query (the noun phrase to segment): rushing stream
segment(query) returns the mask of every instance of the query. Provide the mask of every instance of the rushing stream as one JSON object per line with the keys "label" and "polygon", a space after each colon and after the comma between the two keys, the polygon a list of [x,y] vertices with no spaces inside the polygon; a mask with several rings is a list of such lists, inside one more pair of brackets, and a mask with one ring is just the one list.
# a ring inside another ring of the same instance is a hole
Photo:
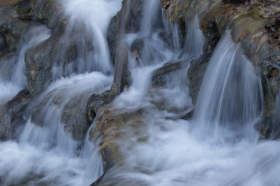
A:
{"label": "rushing stream", "polygon": [[[130,49],[136,40],[143,43],[141,54],[128,53],[128,68],[131,72],[132,84],[127,88],[113,101],[112,106],[123,113],[131,113],[133,118],[135,113],[141,110],[140,116],[136,114],[137,126],[131,123],[125,123],[125,128],[120,131],[122,137],[117,140],[122,159],[121,166],[115,166],[106,173],[99,185],[181,186],[185,185],[194,186],[279,186],[280,182],[280,143],[276,141],[258,141],[258,133],[254,128],[260,119],[263,108],[263,98],[261,81],[249,60],[245,57],[239,44],[232,41],[230,29],[226,31],[219,42],[211,58],[198,96],[193,118],[189,120],[179,119],[194,108],[189,92],[189,83],[187,77],[187,68],[192,61],[199,58],[202,53],[205,39],[199,28],[198,16],[194,16],[187,26],[187,37],[180,42],[183,38],[178,25],[169,23],[165,18],[165,13],[160,9],[160,0],[146,0],[141,27],[137,33],[127,33],[121,39]],[[85,112],[87,101],[92,93],[99,94],[110,89],[113,81],[113,67],[109,49],[106,39],[106,34],[110,20],[121,8],[123,0],[61,0],[62,4],[70,18],[62,42],[71,36],[73,30],[82,27],[93,37],[94,52],[88,52],[82,46],[78,52],[78,66],[53,64],[53,82],[38,96],[32,99],[27,109],[37,108],[26,115],[27,122],[17,130],[16,139],[0,143],[0,183],[4,186],[12,185],[73,186],[84,186],[89,185],[99,178],[103,173],[102,159],[99,150],[98,140],[92,143],[88,139],[90,129],[94,128],[94,122],[90,127],[85,138],[76,135],[77,141],[70,134],[72,129],[68,122],[75,122],[77,118],[64,116],[63,112],[67,105],[75,104],[80,112]],[[41,25],[28,31],[35,36],[16,52],[2,59],[0,70],[0,108],[21,90],[27,88],[24,60],[25,51],[41,43],[50,38],[50,30]],[[161,87],[152,87],[152,72],[166,65],[181,61],[185,61],[185,67],[165,77],[165,85]],[[169,44],[162,35],[163,31],[169,38]],[[157,19],[161,19],[161,27],[157,25]],[[79,101],[71,104],[72,97]],[[138,131],[135,135],[135,127]],[[31,123],[36,120],[37,124]]]}

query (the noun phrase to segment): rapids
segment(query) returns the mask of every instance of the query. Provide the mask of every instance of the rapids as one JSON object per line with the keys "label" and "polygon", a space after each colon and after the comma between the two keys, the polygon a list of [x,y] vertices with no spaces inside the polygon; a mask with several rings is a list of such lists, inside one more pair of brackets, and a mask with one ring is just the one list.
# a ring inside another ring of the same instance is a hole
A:
{"label": "rapids", "polygon": [[[189,120],[180,119],[194,108],[189,92],[189,83],[187,77],[187,69],[191,62],[202,56],[205,39],[199,28],[198,15],[194,16],[186,26],[187,37],[183,37],[178,25],[170,23],[166,20],[164,11],[160,7],[160,0],[145,0],[141,29],[136,33],[126,33],[121,40],[130,48],[137,39],[143,41],[143,49],[139,61],[139,56],[128,55],[128,68],[131,72],[132,84],[113,100],[112,106],[123,113],[132,113],[142,109],[140,121],[135,135],[135,127],[130,123],[125,123],[125,127],[121,130],[122,137],[116,140],[123,158],[120,166],[115,166],[107,172],[98,185],[110,185],[181,186],[226,186],[279,186],[280,182],[280,141],[258,141],[258,132],[253,128],[260,121],[263,110],[263,97],[261,81],[253,66],[243,53],[239,43],[232,41],[230,29],[223,35],[210,60],[195,107],[193,119]],[[15,139],[0,143],[0,183],[4,186],[18,185],[66,186],[83,186],[90,185],[104,173],[99,147],[99,139],[89,142],[89,131],[96,126],[94,121],[86,132],[86,138],[75,141],[67,130],[67,125],[61,121],[63,109],[72,98],[79,98],[78,109],[85,112],[86,104],[92,93],[101,94],[110,88],[113,82],[114,68],[105,36],[111,19],[121,8],[123,0],[62,0],[60,1],[70,18],[63,39],[67,40],[75,28],[82,27],[93,37],[94,52],[87,53],[82,46],[78,52],[80,57],[76,72],[71,64],[65,66],[54,64],[53,69],[54,81],[49,84],[40,95],[32,99],[28,109],[39,108],[34,117],[35,110],[31,110],[31,115],[25,115],[27,122],[17,130]],[[21,90],[27,88],[24,57],[26,51],[49,38],[52,32],[42,25],[29,30],[34,36],[17,51],[5,57],[1,63],[0,70],[0,108]],[[165,77],[166,84],[160,88],[152,86],[152,76],[154,71],[166,65],[184,60],[187,66]],[[39,126],[32,123],[32,117],[42,122]],[[168,42],[162,35],[163,31],[168,37]],[[163,22],[160,27],[157,21]]]}

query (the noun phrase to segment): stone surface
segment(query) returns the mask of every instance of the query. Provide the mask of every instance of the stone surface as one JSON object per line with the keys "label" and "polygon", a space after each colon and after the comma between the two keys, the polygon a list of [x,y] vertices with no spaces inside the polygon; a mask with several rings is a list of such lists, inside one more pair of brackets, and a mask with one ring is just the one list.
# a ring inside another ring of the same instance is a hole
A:
{"label": "stone surface", "polygon": [[79,141],[83,140],[85,138],[87,130],[92,122],[90,122],[86,116],[86,103],[87,99],[84,99],[85,95],[75,97],[69,100],[65,105],[62,114],[61,122],[64,124],[64,130],[70,134],[74,140]]}
{"label": "stone surface", "polygon": [[9,139],[14,139],[16,136],[16,130],[20,127],[26,122],[23,116],[24,111],[30,100],[30,94],[28,90],[24,89],[19,92],[13,99],[9,101],[4,105],[1,106],[2,108],[0,112],[0,140],[5,141]]}
{"label": "stone surface", "polygon": [[95,117],[98,112],[98,110],[106,105],[107,105],[112,101],[110,91],[106,91],[100,95],[96,94],[91,95],[87,103],[87,116],[89,121],[93,122],[93,121]]}

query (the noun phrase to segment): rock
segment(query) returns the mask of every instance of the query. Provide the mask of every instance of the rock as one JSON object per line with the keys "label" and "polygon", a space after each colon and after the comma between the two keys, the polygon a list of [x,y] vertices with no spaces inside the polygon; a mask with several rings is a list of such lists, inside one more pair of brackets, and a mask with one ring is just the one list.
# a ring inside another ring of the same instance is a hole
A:
{"label": "rock", "polygon": [[132,81],[131,72],[132,71],[128,70],[126,72],[126,80],[125,85],[129,88],[131,86],[133,82]]}
{"label": "rock", "polygon": [[123,43],[122,41],[123,37],[126,32],[127,17],[125,17],[129,14],[130,10],[130,5],[129,1],[125,0],[124,2],[123,0],[123,5],[121,10],[117,15],[118,22],[117,29],[117,36],[116,34],[117,41],[116,46],[115,65],[115,69],[114,80],[113,84],[111,88],[112,96],[113,94],[112,99],[117,96],[124,90],[125,84],[126,73],[128,60],[127,57],[128,57],[127,50],[127,46],[124,41]]}
{"label": "rock", "polygon": [[186,61],[182,61],[180,62],[172,63],[170,64],[168,63],[162,67],[154,71],[152,77],[152,82],[153,86],[164,86],[166,84],[165,77],[172,72],[186,68],[187,68],[187,63]]}
{"label": "rock", "polygon": [[98,185],[101,181],[105,175],[107,173],[105,172],[104,174],[93,183],[89,186],[98,186]]}
{"label": "rock", "polygon": [[32,15],[34,18],[47,24],[50,29],[52,29],[53,33],[56,33],[61,31],[65,25],[63,22],[66,21],[66,23],[68,19],[64,13],[63,9],[61,4],[54,0],[36,0],[32,1],[32,7],[33,7],[32,11]]}
{"label": "rock", "polygon": [[107,35],[107,40],[110,52],[110,54],[113,64],[115,64],[116,48],[117,38],[118,20],[117,16],[114,16],[111,20],[109,24]]}
{"label": "rock", "polygon": [[[132,0],[134,1],[130,1],[129,6],[128,15],[126,25],[126,33],[137,33],[140,29],[141,24],[142,22],[143,12],[144,0]],[[125,1],[124,4],[126,3]],[[123,11],[125,10],[120,10]],[[128,0],[124,0],[126,1]],[[123,6],[124,8],[124,5]]]}
{"label": "rock", "polygon": [[[43,90],[48,84],[54,80],[54,68],[59,68],[63,72],[60,74],[58,74],[56,78],[64,77],[68,76],[72,73],[77,73],[82,71],[79,68],[79,63],[78,56],[85,56],[89,53],[94,50],[93,46],[91,42],[93,40],[92,35],[84,30],[76,29],[74,27],[74,30],[66,31],[62,28],[61,32],[55,33],[48,39],[40,44],[29,49],[25,54],[26,72],[28,84],[29,89],[32,94],[36,94]],[[67,66],[71,64],[72,68],[68,70]],[[70,31],[71,37],[67,37]],[[88,59],[84,59],[83,58],[84,62]]]}
{"label": "rock", "polygon": [[269,117],[265,117],[267,118],[264,118],[257,128],[259,132],[259,140],[268,139],[270,135],[271,129],[271,118]]}
{"label": "rock", "polygon": [[86,135],[86,133],[91,123],[87,118],[86,115],[86,107],[85,107],[87,99],[84,99],[84,94],[83,96],[75,97],[69,100],[64,107],[62,114],[61,122],[64,124],[64,130],[70,134],[74,140],[79,141],[83,140]]}
{"label": "rock", "polygon": [[22,19],[31,19],[31,14],[30,14],[32,9],[32,5],[30,1],[28,0],[23,0],[25,1],[21,1],[15,5],[15,9],[17,14]]}
{"label": "rock", "polygon": [[140,59],[142,58],[142,54],[145,46],[144,44],[144,40],[142,39],[138,39],[134,40],[130,48],[131,54],[132,52],[132,57],[139,57]]}
{"label": "rock", "polygon": [[191,111],[186,114],[182,117],[180,119],[188,120],[192,119],[194,113],[194,109],[191,110]]}
{"label": "rock", "polygon": [[[115,68],[114,81],[112,87],[111,86],[112,99],[120,94],[124,89],[126,82],[126,75],[128,59],[128,55],[127,51],[129,47],[122,41],[124,34],[129,33],[137,33],[140,29],[141,22],[143,14],[143,10],[144,0],[138,0],[132,1],[124,0],[122,8],[115,18],[113,18],[111,22],[112,26],[109,26],[109,34],[110,42],[109,44],[117,47],[111,51],[111,55],[115,55],[115,61],[114,59]],[[111,33],[117,33],[115,39],[111,38]],[[115,24],[117,24],[117,28],[116,30]],[[116,43],[115,45],[115,41],[117,41]],[[108,34],[107,37],[108,39]]]}
{"label": "rock", "polygon": [[89,140],[92,141],[94,137],[95,139],[101,138],[100,146],[100,150],[103,162],[103,166],[104,172],[106,172],[116,164],[120,155],[117,146],[116,147],[115,144],[114,140],[116,136],[116,130],[122,125],[122,121],[121,116],[115,116],[114,114],[114,110],[110,109],[110,108],[109,104],[108,106],[104,107],[98,112],[94,121],[96,123],[94,128],[90,131],[89,136]]}
{"label": "rock", "polygon": [[250,4],[250,0],[222,0],[222,3],[225,4],[232,4],[236,6],[244,4]]}
{"label": "rock", "polygon": [[105,173],[115,165],[120,166],[123,160],[122,156],[120,152],[120,145],[117,141],[117,139],[123,139],[125,136],[125,131],[123,134],[121,130],[123,126],[128,127],[132,127],[132,130],[137,130],[138,125],[142,124],[140,118],[143,117],[143,112],[139,110],[139,111],[128,113],[124,113],[120,110],[113,109],[112,105],[107,105],[99,110],[94,120],[95,128],[91,129],[89,133],[89,140],[95,144],[96,139],[101,139],[99,146],[100,146],[100,150],[103,162],[103,168]]}
{"label": "rock", "polygon": [[104,107],[104,106],[109,104],[112,100],[111,98],[111,94],[110,90],[108,91],[106,91],[100,95],[96,94],[91,95],[87,103],[87,116],[89,121],[93,122],[94,119],[100,108]]}
{"label": "rock", "polygon": [[30,95],[28,91],[29,90],[23,89],[25,90],[20,91],[14,98],[5,104],[6,105],[1,106],[2,108],[0,111],[0,140],[5,141],[11,139],[15,139],[17,129],[21,127],[26,122],[23,117],[23,113],[26,107],[30,100]]}
{"label": "rock", "polygon": [[26,89],[24,89],[20,91],[13,99],[6,103],[6,105],[7,109],[8,109],[14,114],[18,112],[23,106],[24,105],[25,105],[30,102],[31,97],[30,92]]}
{"label": "rock", "polygon": [[0,53],[3,53],[7,51],[8,46],[5,36],[2,34],[0,34]]}
{"label": "rock", "polygon": [[197,98],[200,88],[202,84],[203,78],[207,68],[208,64],[208,60],[203,57],[205,56],[203,56],[198,59],[193,61],[192,61],[188,70],[187,75],[190,83],[189,87],[190,93],[190,95],[192,99],[193,105],[195,105],[197,100]]}
{"label": "rock", "polygon": [[0,141],[8,141],[6,140],[10,139],[11,133],[11,120],[10,116],[7,111],[8,110],[2,109],[0,111]]}

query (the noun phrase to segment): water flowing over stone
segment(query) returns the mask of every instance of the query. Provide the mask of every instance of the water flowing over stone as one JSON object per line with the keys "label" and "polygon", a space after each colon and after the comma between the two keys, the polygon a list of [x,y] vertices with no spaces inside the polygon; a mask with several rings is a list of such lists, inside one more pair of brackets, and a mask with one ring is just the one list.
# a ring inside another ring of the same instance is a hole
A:
{"label": "water flowing over stone", "polygon": [[229,137],[226,131],[228,130],[235,133],[235,137],[240,139],[247,138],[252,139],[254,131],[252,130],[254,123],[260,118],[262,110],[262,93],[261,80],[255,74],[253,67],[243,54],[239,46],[231,41],[230,31],[227,31],[218,45],[209,63],[198,98],[193,120],[195,129],[198,136],[204,139],[218,138],[220,137],[225,138],[224,134]]}
{"label": "water flowing over stone", "polygon": [[280,74],[279,65],[280,57],[279,42],[280,18],[276,14],[279,10],[278,3],[272,0],[264,2],[257,1],[185,0],[16,0],[7,1],[2,0],[0,4],[0,185],[7,186],[17,185],[70,186],[140,186],[203,186],[232,185],[253,186],[279,186],[280,180],[278,174],[280,170],[280,143],[276,139],[280,138],[279,123],[280,95],[279,90]]}

